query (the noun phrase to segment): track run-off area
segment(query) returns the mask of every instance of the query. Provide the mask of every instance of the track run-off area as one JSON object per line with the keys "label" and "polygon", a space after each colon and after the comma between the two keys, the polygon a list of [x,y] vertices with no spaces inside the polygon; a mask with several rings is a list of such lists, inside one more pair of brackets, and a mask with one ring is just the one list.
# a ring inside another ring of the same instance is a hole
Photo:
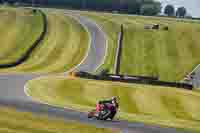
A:
{"label": "track run-off area", "polygon": [[[25,111],[32,112],[36,114],[47,114],[51,118],[61,118],[67,120],[72,120],[94,125],[101,128],[115,128],[120,130],[125,133],[161,133],[159,132],[166,133],[181,133],[188,132],[172,128],[166,128],[153,125],[149,125],[141,123],[135,122],[129,122],[124,120],[108,121],[102,121],[92,120],[87,118],[87,113],[85,112],[76,111],[72,109],[67,108],[61,108],[49,105],[33,99],[26,94],[27,89],[25,85],[28,81],[36,78],[49,75],[47,74],[34,74],[22,73],[16,74],[12,73],[8,74],[0,74],[0,105],[10,106],[15,108],[21,111]],[[80,64],[77,64],[71,69],[62,74],[57,74],[57,76],[67,76],[70,71],[76,70],[81,71],[85,71],[93,73],[102,65],[105,59],[107,52],[107,39],[106,35],[101,28],[95,22],[88,18],[81,15],[76,12],[70,11],[64,11],[66,16],[68,16],[72,18],[82,25],[88,33],[90,37],[89,42],[88,40],[89,46],[87,52],[85,56],[82,60]],[[53,10],[50,9],[53,14]]]}

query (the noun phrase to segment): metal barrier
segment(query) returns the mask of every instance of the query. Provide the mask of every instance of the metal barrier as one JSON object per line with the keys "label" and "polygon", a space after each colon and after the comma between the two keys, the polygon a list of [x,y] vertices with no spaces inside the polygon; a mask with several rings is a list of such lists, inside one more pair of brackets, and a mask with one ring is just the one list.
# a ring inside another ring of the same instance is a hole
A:
{"label": "metal barrier", "polygon": [[171,87],[180,88],[184,89],[191,90],[193,89],[193,85],[185,83],[173,82],[161,81],[157,79],[159,78],[150,77],[134,76],[118,75],[108,74],[103,76],[95,75],[85,72],[76,72],[76,74],[75,75],[80,77],[83,78],[99,80],[119,82],[131,83],[140,84],[153,85],[160,86]]}

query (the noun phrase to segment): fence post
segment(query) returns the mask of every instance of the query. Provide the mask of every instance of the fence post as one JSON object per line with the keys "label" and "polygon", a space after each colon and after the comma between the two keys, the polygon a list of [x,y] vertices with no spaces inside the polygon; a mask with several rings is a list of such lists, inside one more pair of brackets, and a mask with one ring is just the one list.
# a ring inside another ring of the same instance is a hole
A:
{"label": "fence post", "polygon": [[123,24],[121,24],[120,29],[120,31],[118,37],[117,48],[115,60],[114,73],[117,75],[121,74],[120,73],[120,67],[121,61],[122,49],[123,39],[124,31]]}

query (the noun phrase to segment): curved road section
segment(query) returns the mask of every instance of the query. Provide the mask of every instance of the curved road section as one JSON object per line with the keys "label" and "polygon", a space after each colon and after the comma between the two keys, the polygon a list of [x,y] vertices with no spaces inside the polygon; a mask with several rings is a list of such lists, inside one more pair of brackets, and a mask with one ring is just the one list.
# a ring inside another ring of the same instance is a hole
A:
{"label": "curved road section", "polygon": [[91,40],[91,44],[86,57],[81,64],[80,64],[74,69],[77,71],[83,71],[92,73],[96,71],[99,66],[103,63],[106,55],[106,44],[106,36],[103,31],[99,28],[97,24],[88,19],[85,18],[85,17],[78,15],[80,14],[73,15],[71,14],[76,14],[71,11],[65,13],[69,15],[78,21],[83,27],[85,27],[88,32],[89,32]]}
{"label": "curved road section", "polygon": [[[32,74],[0,74],[0,105],[10,106],[15,108],[21,111],[25,111],[32,112],[38,114],[46,114],[50,117],[61,118],[67,120],[73,120],[81,122],[95,125],[98,127],[104,127],[121,129],[125,133],[179,133],[183,133],[183,131],[179,131],[175,129],[171,128],[161,128],[157,126],[147,125],[140,123],[134,123],[126,121],[103,121],[91,120],[87,118],[87,114],[83,112],[74,111],[74,110],[60,108],[40,103],[34,101],[29,97],[24,94],[24,86],[27,81],[42,75]],[[104,33],[101,31],[97,25],[86,18],[73,13],[69,12],[72,16],[78,20],[84,27],[88,29],[88,30],[91,35],[91,41],[90,48],[88,51],[87,57],[83,60],[81,64],[76,67],[75,70],[79,70],[83,71],[94,72],[104,59],[106,48],[106,41]]]}

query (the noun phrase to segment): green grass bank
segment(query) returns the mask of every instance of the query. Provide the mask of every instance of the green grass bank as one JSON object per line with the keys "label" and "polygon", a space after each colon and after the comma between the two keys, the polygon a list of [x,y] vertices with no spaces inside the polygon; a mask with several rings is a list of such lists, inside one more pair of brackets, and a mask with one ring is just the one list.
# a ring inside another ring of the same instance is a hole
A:
{"label": "green grass bank", "polygon": [[46,116],[39,115],[38,117],[36,114],[35,114],[24,112],[20,112],[12,108],[4,107],[0,107],[0,111],[1,115],[0,120],[0,132],[5,133],[92,133],[90,132],[97,133],[111,133],[115,132],[117,133],[119,131],[113,131],[110,129],[97,128],[94,126],[83,124],[76,122],[71,121],[69,122],[63,120],[55,119],[51,119]]}
{"label": "green grass bank", "polygon": [[53,13],[46,11],[47,18],[48,22],[47,33],[44,39],[33,51],[31,55],[27,61],[13,68],[5,69],[1,69],[0,71],[3,72],[23,72],[44,73],[60,73],[66,71],[75,66],[79,64],[84,57],[86,55],[89,43],[90,38],[89,35],[82,25],[81,25],[76,21],[72,18],[67,16],[62,13]]}
{"label": "green grass bank", "polygon": [[[179,81],[183,79],[185,75],[189,73],[195,67],[200,63],[200,53],[198,52],[200,49],[199,32],[200,34],[200,25],[197,21],[193,21],[177,19],[157,17],[151,17],[120,15],[113,14],[107,13],[84,12],[83,14],[95,21],[99,24],[108,36],[108,54],[105,62],[102,68],[106,68],[110,69],[110,72],[113,72],[114,61],[116,52],[117,40],[117,35],[119,31],[119,25],[123,23],[125,32],[123,42],[123,48],[121,60],[120,73],[123,74],[135,75],[150,76],[158,76],[161,80],[168,81]],[[160,30],[149,30],[143,28],[147,25],[151,25],[153,24],[159,24],[161,29]],[[165,26],[169,26],[169,30],[167,31],[162,30]]]}
{"label": "green grass bank", "polygon": [[82,79],[67,79],[67,77],[43,77],[28,82],[27,86],[25,87],[29,88],[27,92],[35,99],[43,101],[53,105],[64,107],[68,107],[80,110],[84,110],[87,111],[95,107],[96,102],[101,99],[108,98],[112,96],[118,96],[120,100],[120,112],[118,115],[119,118],[133,121],[137,121],[165,126],[194,130],[195,131],[200,131],[200,112],[200,108],[199,104],[200,98],[200,93],[193,91],[189,91],[173,88],[132,84],[114,82],[98,81]]}
{"label": "green grass bank", "polygon": [[0,64],[4,64],[14,62],[24,55],[29,48],[30,48],[40,35],[42,33],[43,29],[43,19],[41,13],[38,12],[34,13],[31,9],[15,8],[0,8],[0,20],[1,18],[0,25],[0,37],[1,35],[0,42],[1,42],[0,47]]}

